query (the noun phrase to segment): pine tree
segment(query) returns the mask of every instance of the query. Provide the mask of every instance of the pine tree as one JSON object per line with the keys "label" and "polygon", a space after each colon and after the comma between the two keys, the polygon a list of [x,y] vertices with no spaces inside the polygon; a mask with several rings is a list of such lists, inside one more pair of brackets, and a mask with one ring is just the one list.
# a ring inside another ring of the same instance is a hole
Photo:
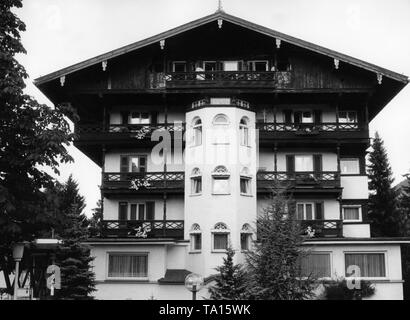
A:
{"label": "pine tree", "polygon": [[370,180],[369,185],[370,194],[369,199],[369,217],[371,225],[372,236],[381,237],[385,236],[388,237],[399,236],[399,220],[397,208],[397,196],[396,192],[392,186],[394,180],[392,176],[393,175],[391,167],[389,163],[387,154],[383,141],[376,131],[374,142],[372,144],[372,151],[370,152],[369,159],[368,175]]}
{"label": "pine tree", "polygon": [[407,174],[403,176],[406,178],[405,182],[401,188],[400,187],[400,192],[398,200],[399,202],[400,220],[400,224],[401,228],[400,233],[401,236],[410,236],[410,174]]}
{"label": "pine tree", "polygon": [[92,209],[92,216],[89,220],[89,224],[90,234],[92,236],[97,236],[101,235],[102,225],[103,216],[102,207],[102,203],[101,199],[97,201],[97,205],[96,207]]}
{"label": "pine tree", "polygon": [[214,300],[240,300],[246,298],[247,282],[246,278],[246,274],[240,264],[234,264],[233,259],[235,252],[230,246],[227,251],[227,256],[223,258],[223,264],[217,267],[218,274],[215,279],[216,284],[209,289],[210,294],[210,298]]}
{"label": "pine tree", "polygon": [[78,184],[70,174],[67,181],[54,190],[58,197],[57,210],[59,218],[56,227],[56,232],[63,242],[56,252],[56,263],[61,269],[61,275],[62,287],[58,294],[58,298],[63,299],[93,299],[89,296],[94,290],[94,274],[91,270],[91,263],[93,259],[90,255],[90,250],[88,246],[84,244],[88,237],[88,220],[82,212],[85,206],[85,201],[83,196],[79,192]]}
{"label": "pine tree", "polygon": [[58,294],[58,299],[79,300],[89,300],[94,298],[90,295],[95,289],[95,276],[90,267],[94,258],[90,256],[90,248],[83,243],[87,238],[87,230],[84,226],[84,216],[77,214],[78,210],[78,205],[72,204],[72,212],[68,216],[63,235],[63,244],[57,249],[56,258],[56,264],[61,268],[61,289]]}
{"label": "pine tree", "polygon": [[302,271],[300,266],[300,262],[309,252],[301,247],[305,239],[299,223],[295,219],[295,205],[289,196],[286,195],[286,189],[282,189],[278,186],[275,186],[270,200],[270,204],[266,207],[257,219],[257,239],[254,250],[247,253],[247,271],[250,277],[249,294],[249,298],[260,300],[300,300],[309,298],[313,296],[314,284],[314,280],[311,276],[306,277],[302,276]]}

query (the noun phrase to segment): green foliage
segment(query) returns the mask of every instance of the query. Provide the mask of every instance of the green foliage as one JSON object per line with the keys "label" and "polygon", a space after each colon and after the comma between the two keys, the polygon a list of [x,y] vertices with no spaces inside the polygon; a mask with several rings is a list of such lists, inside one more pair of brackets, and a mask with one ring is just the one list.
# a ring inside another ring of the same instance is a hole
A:
{"label": "green foliage", "polygon": [[66,148],[73,139],[73,135],[70,131],[69,124],[64,115],[78,119],[71,108],[62,106],[56,109],[40,104],[34,99],[23,92],[25,86],[24,81],[28,76],[24,68],[15,58],[16,54],[26,53],[21,43],[20,32],[25,31],[25,24],[11,11],[15,8],[20,8],[22,4],[21,0],[2,0],[0,4],[0,173],[0,257],[0,267],[7,275],[11,272],[8,266],[11,254],[10,249],[13,243],[19,241],[30,241],[52,226],[52,213],[49,209],[46,195],[42,192],[42,188],[52,188],[54,184],[53,178],[42,169],[46,166],[58,174],[58,164],[73,161]]}
{"label": "green foliage", "polygon": [[215,278],[215,285],[209,288],[210,294],[210,298],[214,300],[240,300],[246,298],[247,282],[246,278],[246,274],[240,264],[234,264],[233,259],[235,252],[230,246],[227,251],[227,256],[223,258],[223,264],[215,269],[218,273]]}
{"label": "green foliage", "polygon": [[360,300],[367,297],[374,295],[375,291],[375,287],[368,281],[360,281],[360,289],[349,289],[346,279],[343,278],[324,285],[323,299],[328,300]]}
{"label": "green foliage", "polygon": [[251,251],[247,254],[247,270],[250,278],[249,293],[249,298],[264,300],[301,300],[311,298],[314,294],[315,280],[311,277],[303,277],[300,262],[302,258],[309,253],[302,248],[302,244],[305,240],[300,225],[295,218],[295,203],[286,194],[286,190],[275,186],[268,206],[263,211],[258,218],[257,223],[257,240],[255,244],[255,249]]}
{"label": "green foliage", "polygon": [[370,153],[369,160],[368,175],[370,180],[369,185],[370,194],[369,199],[369,217],[371,225],[372,236],[380,237],[384,236],[391,237],[399,235],[399,213],[397,209],[397,194],[392,185],[394,180],[392,176],[392,170],[388,160],[387,154],[383,141],[376,132],[375,138],[372,145],[372,150]]}

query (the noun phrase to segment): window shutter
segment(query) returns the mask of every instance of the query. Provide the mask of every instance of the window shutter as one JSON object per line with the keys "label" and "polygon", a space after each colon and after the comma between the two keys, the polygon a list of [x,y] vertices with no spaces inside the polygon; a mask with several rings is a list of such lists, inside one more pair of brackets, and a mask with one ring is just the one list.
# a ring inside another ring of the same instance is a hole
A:
{"label": "window shutter", "polygon": [[139,172],[143,173],[147,171],[146,170],[147,158],[145,156],[141,156],[140,158],[139,156]]}
{"label": "window shutter", "polygon": [[294,173],[295,171],[295,156],[293,155],[286,155],[286,168],[288,173]]}
{"label": "window shutter", "polygon": [[126,202],[119,202],[119,206],[118,217],[119,220],[127,220],[128,210],[128,203]]}
{"label": "window shutter", "polygon": [[284,110],[285,122],[286,123],[290,123],[292,122],[291,117],[291,110]]}
{"label": "window shutter", "polygon": [[319,124],[323,121],[321,119],[322,115],[322,111],[320,110],[314,110],[314,122],[315,124]]}
{"label": "window shutter", "polygon": [[323,202],[316,202],[315,205],[316,216],[316,220],[323,220],[324,218],[323,206]]}
{"label": "window shutter", "polygon": [[121,156],[120,163],[120,172],[129,172],[129,161],[128,156]]}
{"label": "window shutter", "polygon": [[295,112],[294,115],[294,123],[298,124],[301,123],[301,112]]}
{"label": "window shutter", "polygon": [[122,123],[123,125],[128,124],[128,122],[129,112],[127,111],[122,111],[121,114]]}
{"label": "window shutter", "polygon": [[131,204],[130,209],[130,220],[136,220],[137,218],[137,205],[135,204]]}
{"label": "window shutter", "polygon": [[313,157],[313,168],[315,173],[319,173],[322,172],[322,155],[320,154],[315,154]]}
{"label": "window shutter", "polygon": [[158,112],[152,112],[151,115],[151,123],[154,125],[156,125],[158,120],[157,121],[158,116]]}
{"label": "window shutter", "polygon": [[146,202],[146,219],[149,220],[154,220],[155,218],[155,202],[153,201],[150,201]]}
{"label": "window shutter", "polygon": [[243,61],[241,60],[239,61],[238,62],[238,71],[245,71],[245,65]]}

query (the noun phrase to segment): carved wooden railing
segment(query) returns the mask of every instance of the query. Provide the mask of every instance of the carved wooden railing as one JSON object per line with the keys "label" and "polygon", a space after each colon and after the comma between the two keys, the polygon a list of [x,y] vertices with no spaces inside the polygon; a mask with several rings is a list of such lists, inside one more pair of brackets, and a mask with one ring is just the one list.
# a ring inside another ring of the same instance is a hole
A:
{"label": "carved wooden railing", "polygon": [[103,175],[103,189],[116,189],[143,190],[168,189],[184,189],[184,172],[153,172],[137,173],[105,172]]}
{"label": "carved wooden railing", "polygon": [[275,181],[280,183],[287,184],[291,187],[300,186],[304,186],[331,187],[340,187],[340,176],[339,172],[328,171],[316,172],[294,172],[292,173],[286,172],[261,171],[257,173],[257,177],[258,187],[264,187],[268,188],[273,186],[273,182]]}
{"label": "carved wooden railing", "polygon": [[166,238],[183,239],[184,235],[184,220],[103,220],[101,223],[101,236],[106,237],[125,237],[146,239],[159,238]]}
{"label": "carved wooden railing", "polygon": [[349,131],[360,131],[364,129],[364,125],[357,123],[338,123],[334,122],[312,123],[303,123],[299,124],[291,123],[274,123],[270,122],[268,123],[257,123],[255,127],[261,131],[272,132],[293,132],[296,134],[318,134],[321,132]]}
{"label": "carved wooden railing", "polygon": [[200,71],[196,72],[176,72],[168,73],[164,76],[166,81],[227,81],[274,81],[277,79],[276,72],[264,71],[265,72],[245,71]]}
{"label": "carved wooden railing", "polygon": [[181,122],[176,122],[174,123],[169,123],[147,124],[110,124],[106,129],[102,125],[96,124],[86,124],[80,125],[76,127],[76,133],[82,134],[93,133],[119,133],[142,134],[149,134],[156,130],[167,130],[170,132],[185,132],[185,123]]}
{"label": "carved wooden railing", "polygon": [[342,220],[300,220],[301,227],[305,235],[309,238],[336,237],[343,237],[343,224]]}

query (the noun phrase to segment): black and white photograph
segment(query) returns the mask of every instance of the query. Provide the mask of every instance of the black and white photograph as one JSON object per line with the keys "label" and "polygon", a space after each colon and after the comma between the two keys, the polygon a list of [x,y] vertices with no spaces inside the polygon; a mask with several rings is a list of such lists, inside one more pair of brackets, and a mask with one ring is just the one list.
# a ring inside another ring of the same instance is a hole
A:
{"label": "black and white photograph", "polygon": [[161,319],[192,318],[200,315],[224,317],[256,316],[258,300],[410,300],[410,62],[410,1],[406,0],[120,0],[0,0],[0,307],[15,300],[131,300],[144,305]]}

